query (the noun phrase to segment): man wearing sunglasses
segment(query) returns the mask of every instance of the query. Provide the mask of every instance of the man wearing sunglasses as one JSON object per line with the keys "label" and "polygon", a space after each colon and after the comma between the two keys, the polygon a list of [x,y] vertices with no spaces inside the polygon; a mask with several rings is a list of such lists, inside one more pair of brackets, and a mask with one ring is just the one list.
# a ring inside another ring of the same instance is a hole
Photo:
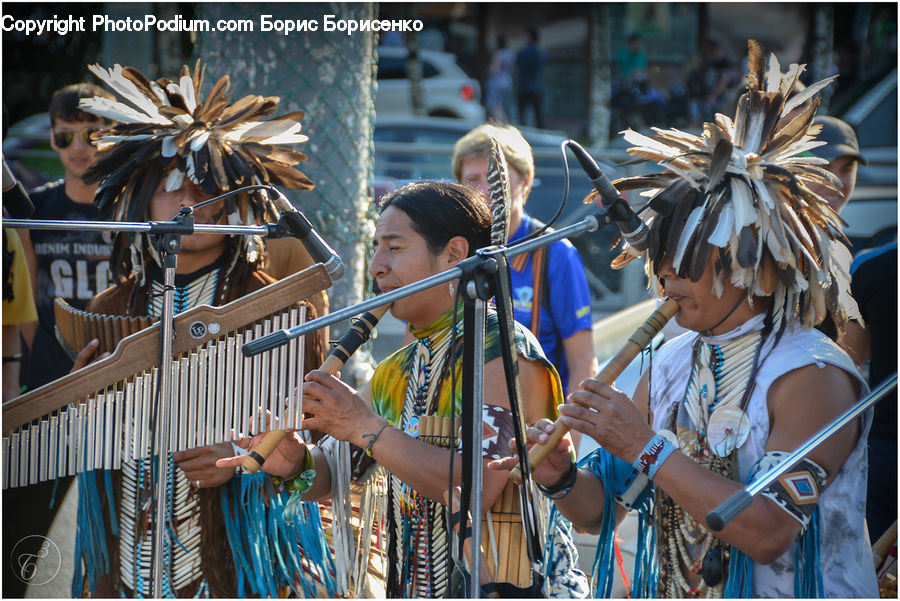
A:
{"label": "man wearing sunglasses", "polygon": [[[55,339],[54,297],[60,297],[74,307],[84,308],[92,296],[109,285],[108,261],[111,250],[111,234],[106,232],[37,230],[22,230],[39,316],[37,327],[23,333],[30,352],[23,372],[22,383],[30,390],[66,374],[72,366],[72,361]],[[79,100],[97,95],[113,98],[110,94],[94,84],[78,83],[62,88],[53,94],[49,111],[51,124],[50,147],[58,153],[64,172],[64,177],[34,189],[30,195],[35,206],[34,218],[73,221],[93,221],[101,218],[92,200],[98,184],[86,184],[82,177],[97,153],[89,135],[111,123],[77,109]]]}
{"label": "man wearing sunglasses", "polygon": [[[54,297],[60,297],[74,307],[84,309],[91,297],[110,284],[108,261],[112,247],[110,234],[101,232],[21,229],[20,233],[28,265],[38,312],[38,321],[23,325],[21,329],[27,350],[20,371],[20,381],[30,390],[65,375],[73,367],[73,362],[55,338]],[[101,220],[99,212],[92,202],[97,184],[87,185],[81,178],[94,159],[96,150],[90,141],[90,133],[111,124],[78,109],[79,99],[100,95],[112,99],[112,95],[94,84],[80,83],[63,87],[54,93],[50,105],[50,146],[58,153],[64,172],[64,178],[42,185],[29,193],[36,210],[31,218],[44,220],[87,221]],[[47,532],[73,479],[63,478],[3,492],[4,518],[3,545],[5,549],[15,549],[18,557],[39,553],[41,535]],[[4,566],[3,597],[23,597],[25,592],[25,584]]]}

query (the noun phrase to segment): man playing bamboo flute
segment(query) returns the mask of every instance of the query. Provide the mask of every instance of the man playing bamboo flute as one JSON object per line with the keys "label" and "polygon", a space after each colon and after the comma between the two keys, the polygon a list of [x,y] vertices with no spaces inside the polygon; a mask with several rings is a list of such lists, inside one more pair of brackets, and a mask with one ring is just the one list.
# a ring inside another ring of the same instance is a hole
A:
{"label": "man playing bamboo flute", "polygon": [[[352,461],[354,481],[372,480],[369,457],[389,472],[386,483],[387,563],[386,594],[390,597],[450,597],[450,543],[443,505],[449,479],[451,428],[440,437],[425,431],[425,424],[434,420],[458,423],[462,405],[462,322],[454,322],[454,313],[463,314],[454,282],[438,285],[393,302],[392,315],[407,322],[416,341],[390,356],[378,366],[369,384],[358,392],[323,370],[309,373],[303,387],[303,409],[314,416],[303,421],[303,426],[331,435],[315,447],[305,445],[298,433],[284,439],[261,468],[285,481],[285,486],[310,501],[330,496],[334,486],[349,485],[349,476],[331,451],[339,440],[358,446]],[[490,243],[491,213],[479,192],[453,183],[418,182],[400,188],[383,199],[373,241],[375,250],[369,271],[386,293],[448,270]],[[484,380],[484,462],[506,455],[513,427],[500,350],[498,318],[492,311],[486,321]],[[525,418],[528,424],[554,415],[563,395],[558,374],[542,353],[536,339],[522,326],[517,325],[515,334]],[[577,554],[565,528],[558,527],[551,538],[551,560],[545,560],[549,595],[566,597],[586,595],[586,578],[577,568]],[[484,470],[482,511],[492,507],[508,483],[508,473]],[[510,555],[497,563],[523,564],[524,545],[520,549],[498,548],[498,553]],[[381,520],[370,512],[360,530],[369,533]],[[455,457],[453,485],[460,483],[462,458]],[[240,447],[255,449],[260,436],[239,441]],[[240,457],[218,461],[219,466],[238,465]]]}
{"label": "man playing bamboo flute", "polygon": [[[838,189],[840,182],[823,168],[823,159],[797,157],[814,145],[818,127],[812,124],[818,102],[813,96],[831,80],[822,81],[791,97],[802,67],[793,64],[784,75],[773,54],[765,74],[760,48],[751,40],[746,92],[740,98],[734,120],[720,114],[697,136],[673,130],[657,130],[653,138],[626,131],[632,154],[659,161],[665,172],[618,181],[619,190],[651,188],[645,219],[650,231],[645,260],[654,287],[679,303],[678,324],[692,331],[664,344],[631,399],[607,384],[588,378],[560,409],[562,424],[595,439],[602,447],[575,467],[565,438],[534,472],[535,481],[549,488],[559,510],[577,526],[601,534],[595,576],[597,596],[609,595],[612,532],[630,508],[638,511],[641,519],[633,597],[876,597],[878,593],[865,523],[866,437],[871,421],[871,409],[822,444],[754,499],[748,509],[715,534],[707,526],[706,515],[852,406],[866,391],[866,385],[848,355],[813,327],[829,314],[840,329],[845,318],[837,296],[839,272],[829,251],[832,240],[841,239],[841,221],[828,203],[810,189],[813,182]],[[528,432],[529,442],[544,442],[555,426],[544,420]],[[628,247],[613,263],[616,267],[640,255]],[[778,117],[800,107],[795,118],[777,128]],[[506,459],[495,467],[508,467],[515,461]]]}

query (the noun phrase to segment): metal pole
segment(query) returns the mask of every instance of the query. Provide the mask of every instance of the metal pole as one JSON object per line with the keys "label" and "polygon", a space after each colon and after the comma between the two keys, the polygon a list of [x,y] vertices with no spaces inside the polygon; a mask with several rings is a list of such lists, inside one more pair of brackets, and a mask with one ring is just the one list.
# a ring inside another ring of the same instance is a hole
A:
{"label": "metal pole", "polygon": [[[476,297],[474,301],[474,331],[475,341],[481,341],[473,346],[473,397],[471,401],[471,408],[473,421],[472,458],[472,476],[473,480],[472,497],[472,535],[473,547],[470,598],[480,598],[481,553],[476,551],[480,548],[483,486],[483,464],[481,455],[483,436],[484,368],[484,350],[485,322],[487,307],[486,301]],[[474,294],[475,281],[468,280],[472,290],[469,294]]]}
{"label": "metal pole", "polygon": [[763,476],[730,497],[707,515],[707,522],[712,530],[719,531],[738,515],[750,506],[754,496],[763,490],[800,460],[875,403],[897,385],[897,374],[895,373],[886,379],[867,396],[842,414],[834,421],[814,435],[788,456],[784,457],[778,465]]}
{"label": "metal pole", "polygon": [[497,253],[502,253],[509,257],[520,255],[572,235],[596,231],[600,225],[597,216],[589,215],[583,220],[569,226],[510,247],[490,247],[477,251],[479,256],[468,258],[452,269],[386,293],[297,326],[279,331],[247,343],[242,348],[243,354],[248,357],[270,350],[287,343],[291,339],[302,336],[320,328],[342,321],[440,284],[459,278],[464,272],[464,266],[480,261],[482,257]]}
{"label": "metal pole", "polygon": [[[3,219],[2,223],[4,227],[20,229],[53,230],[102,231],[120,232],[124,231],[158,233],[164,233],[164,229],[173,223],[168,221],[160,222],[119,222],[17,219]],[[186,232],[185,235],[196,233],[206,234],[268,235],[272,229],[268,225],[250,226],[196,224],[190,232]]]}
{"label": "metal pole", "polygon": [[154,420],[155,430],[153,434],[158,458],[155,522],[153,537],[154,544],[152,590],[152,597],[163,598],[162,582],[163,570],[168,568],[164,562],[167,484],[168,480],[168,435],[170,428],[170,401],[174,300],[176,255],[167,253],[163,256],[165,263],[163,304],[160,322],[160,365],[158,369],[158,395],[154,409],[155,413]]}

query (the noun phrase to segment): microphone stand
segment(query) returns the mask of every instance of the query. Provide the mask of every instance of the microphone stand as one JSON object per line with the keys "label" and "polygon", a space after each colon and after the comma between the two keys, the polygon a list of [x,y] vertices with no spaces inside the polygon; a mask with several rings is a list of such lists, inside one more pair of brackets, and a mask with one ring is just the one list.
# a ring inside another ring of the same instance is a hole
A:
{"label": "microphone stand", "polygon": [[151,420],[153,430],[152,439],[158,461],[153,502],[155,506],[155,520],[153,534],[153,556],[150,570],[152,584],[151,597],[163,597],[162,582],[162,570],[169,568],[164,563],[166,519],[166,505],[165,500],[168,477],[168,435],[171,418],[171,375],[175,280],[175,273],[182,236],[196,233],[207,234],[268,235],[282,231],[280,224],[266,224],[258,226],[195,225],[193,214],[194,209],[247,189],[243,188],[190,207],[182,207],[177,215],[169,222],[120,222],[8,219],[3,220],[3,227],[50,230],[107,231],[147,232],[152,236],[158,236],[157,247],[162,256],[164,276],[163,299],[160,321],[160,356],[157,374],[156,401]]}
{"label": "microphone stand", "polygon": [[798,462],[867,409],[878,401],[897,386],[897,374],[896,372],[881,383],[869,394],[836,418],[833,422],[815,434],[793,452],[785,457],[773,468],[763,476],[730,497],[713,510],[707,514],[707,522],[712,530],[719,531],[751,505],[754,497],[766,488]]}
{"label": "microphone stand", "polygon": [[[349,319],[363,313],[438,285],[460,278],[478,259],[477,255],[459,262],[458,266],[413,283],[339,310],[300,325],[280,330],[244,344],[241,349],[244,356],[249,357],[271,350],[288,343],[292,339],[305,335],[317,329]],[[480,249],[476,252],[500,253],[509,258],[526,253],[561,239],[587,232],[594,232],[598,230],[601,215],[589,215],[581,221],[555,231],[546,233],[541,236],[513,246]]]}
{"label": "microphone stand", "polygon": [[[464,318],[462,438],[463,442],[463,489],[460,516],[468,516],[469,499],[476,512],[472,526],[473,541],[480,545],[483,468],[481,459],[484,379],[485,320],[488,300],[494,296],[499,320],[501,349],[517,444],[517,451],[523,471],[523,484],[519,491],[529,559],[532,565],[540,564],[542,550],[536,510],[531,498],[531,475],[525,443],[524,413],[518,406],[520,395],[515,348],[515,339],[508,259],[570,236],[599,230],[601,220],[606,224],[612,223],[604,210],[597,215],[590,215],[580,222],[509,247],[484,247],[451,269],[303,324],[275,332],[244,344],[241,349],[245,357],[251,357],[284,345],[293,339],[443,283],[460,278],[460,290],[465,302]],[[480,597],[480,553],[472,553],[469,596],[474,599]],[[465,532],[464,524],[459,531]]]}
{"label": "microphone stand", "polygon": [[[459,284],[465,301],[463,340],[463,377],[462,440],[471,442],[463,445],[461,511],[460,531],[465,532],[470,498],[475,515],[472,519],[472,541],[481,541],[481,512],[483,493],[483,465],[481,457],[483,426],[485,323],[489,298],[495,298],[499,324],[501,352],[516,441],[524,441],[525,430],[524,413],[520,405],[521,392],[519,384],[511,287],[508,261],[503,247],[491,247],[479,250],[473,261],[465,265]],[[530,564],[540,566],[543,545],[528,470],[519,489],[523,525],[527,544],[526,549]],[[471,562],[470,598],[480,597],[481,553],[472,553]],[[516,444],[520,462],[526,460],[524,444]]]}

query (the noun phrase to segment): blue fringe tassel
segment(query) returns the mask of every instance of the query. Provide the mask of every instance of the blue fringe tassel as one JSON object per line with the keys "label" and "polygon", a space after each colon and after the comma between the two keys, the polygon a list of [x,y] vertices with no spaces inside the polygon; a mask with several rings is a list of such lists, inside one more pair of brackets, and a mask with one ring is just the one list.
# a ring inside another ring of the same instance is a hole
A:
{"label": "blue fringe tassel", "polygon": [[[616,528],[616,512],[615,491],[617,484],[616,469],[614,463],[617,459],[605,449],[600,448],[588,455],[578,465],[590,470],[601,479],[604,488],[603,515],[597,549],[592,569],[595,598],[607,598],[611,596],[615,573],[614,539]],[[646,598],[654,596],[657,582],[658,571],[655,561],[655,541],[650,523],[653,512],[653,494],[642,494],[632,509],[638,512],[638,531],[634,573],[632,581],[631,598]]]}
{"label": "blue fringe tassel", "polygon": [[[638,507],[638,516],[637,543],[635,557],[634,572],[632,578],[631,598],[649,598],[655,596],[658,579],[658,567],[655,556],[656,550],[656,539],[652,525],[653,515],[654,494],[649,494],[643,504]],[[649,489],[652,493],[652,484]]]}
{"label": "blue fringe tassel", "polygon": [[[244,475],[233,478],[220,488],[220,499],[225,518],[225,526],[236,569],[237,597],[257,596],[278,597],[278,587],[289,586],[301,597],[337,596],[334,559],[327,545],[317,503],[299,503],[293,523],[286,523],[283,513],[290,496],[287,492],[278,493],[265,474]],[[77,529],[75,539],[75,565],[71,591],[73,599],[82,597],[86,576],[92,595],[100,578],[110,570],[110,559],[106,541],[107,531],[119,537],[111,470],[99,470],[80,474],[77,479],[79,500]],[[110,514],[108,522],[102,508],[98,477],[103,477]]]}
{"label": "blue fringe tassel", "polygon": [[733,545],[730,549],[729,569],[723,592],[723,598],[749,598],[753,597],[753,574],[754,562],[745,554]]}
{"label": "blue fringe tassel", "polygon": [[[89,581],[89,590],[93,595],[100,577],[108,572],[110,568],[109,554],[106,543],[107,524],[102,510],[101,495],[97,485],[97,476],[104,475],[107,491],[111,490],[111,474],[107,471],[106,475],[94,470],[77,475],[76,482],[78,489],[78,519],[75,540],[75,563],[71,590],[73,598],[80,598],[83,594],[85,574]],[[115,534],[118,535],[117,521],[113,519],[111,526]]]}
{"label": "blue fringe tassel", "polygon": [[278,597],[278,587],[290,586],[299,597],[323,596],[320,587],[325,586],[326,596],[333,597],[337,595],[334,561],[328,548],[316,503],[303,503],[291,525],[287,523],[283,514],[290,495],[277,492],[266,474],[257,473],[237,476],[219,490],[225,518],[225,526],[237,573],[238,597],[253,596]]}
{"label": "blue fringe tassel", "polygon": [[[819,551],[820,513],[818,505],[814,510],[808,526],[798,539],[794,557],[794,598],[823,598],[824,592]],[[731,551],[728,577],[723,592],[723,598],[750,598],[754,596],[753,585],[754,561],[737,548],[732,546]],[[748,481],[753,481],[752,473]]]}
{"label": "blue fringe tassel", "polygon": [[795,554],[795,598],[820,598],[824,596],[824,587],[820,562],[820,514],[819,507],[816,506],[806,529],[799,539]]}

